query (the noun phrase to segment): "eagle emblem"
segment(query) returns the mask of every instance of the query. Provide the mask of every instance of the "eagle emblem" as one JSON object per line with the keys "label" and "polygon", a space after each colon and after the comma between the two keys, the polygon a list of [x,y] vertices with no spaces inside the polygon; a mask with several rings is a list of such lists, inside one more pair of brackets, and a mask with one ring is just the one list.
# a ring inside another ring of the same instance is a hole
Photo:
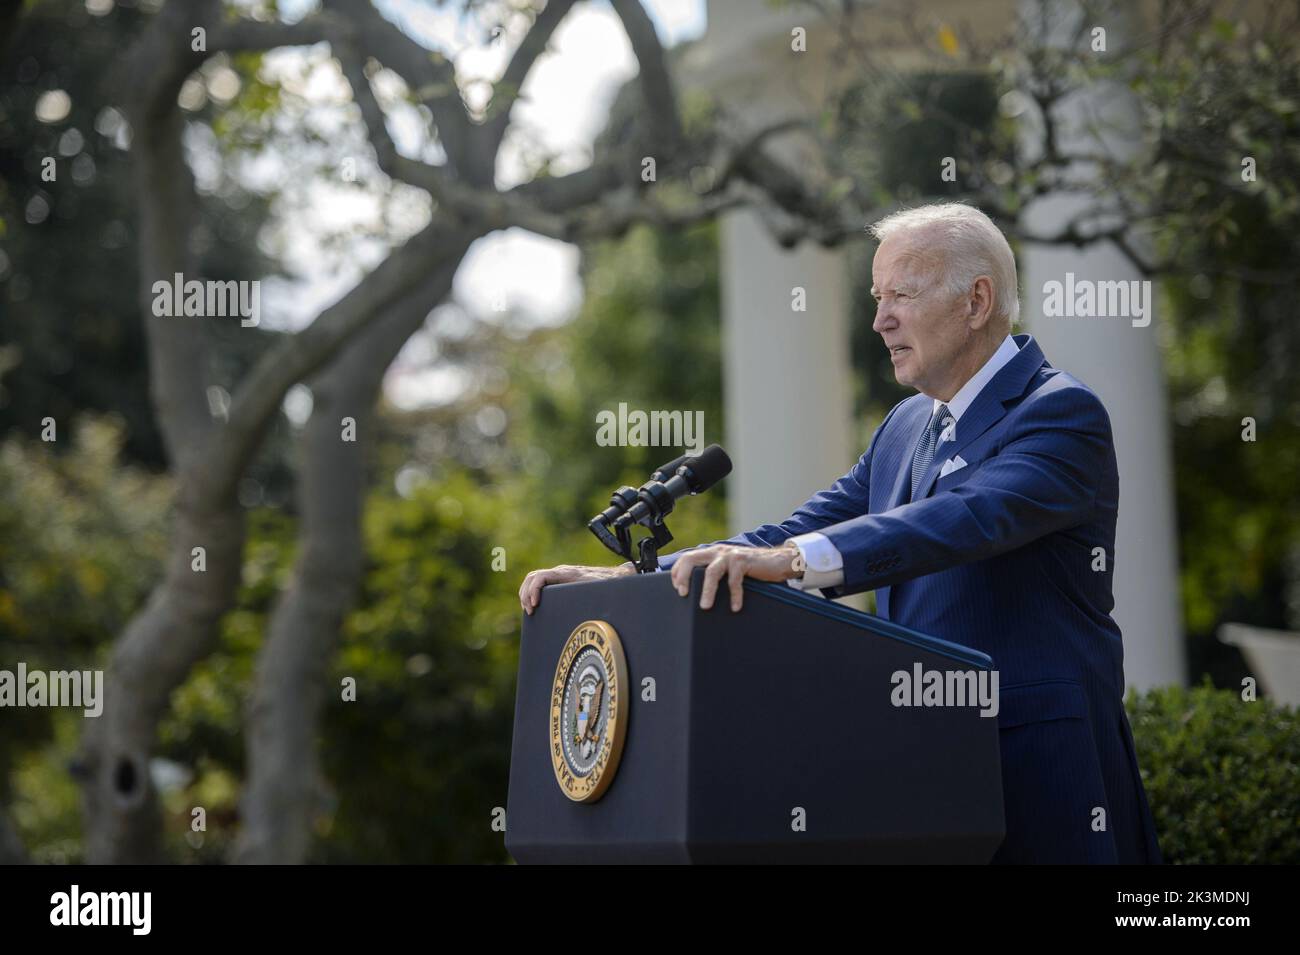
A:
{"label": "eagle emblem", "polygon": [[600,798],[612,780],[621,755],[628,720],[627,665],[618,633],[605,621],[585,621],[574,630],[562,649],[556,669],[551,698],[550,748],[556,779],[566,796],[575,802],[592,802]]}
{"label": "eagle emblem", "polygon": [[576,720],[576,731],[574,741],[578,746],[582,758],[588,758],[598,741],[604,682],[599,675],[599,670],[593,666],[587,666],[579,678],[578,699],[579,707]]}

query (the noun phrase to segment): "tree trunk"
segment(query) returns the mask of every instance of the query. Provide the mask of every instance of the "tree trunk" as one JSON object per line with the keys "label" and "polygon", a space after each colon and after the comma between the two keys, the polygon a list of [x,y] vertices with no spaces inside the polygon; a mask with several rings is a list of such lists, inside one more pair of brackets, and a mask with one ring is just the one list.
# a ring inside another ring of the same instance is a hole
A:
{"label": "tree trunk", "polygon": [[[186,317],[162,317],[152,314],[153,283],[189,271],[188,237],[194,205],[192,176],[184,157],[181,135],[183,121],[174,109],[159,117],[146,111],[133,115],[133,170],[140,213],[138,298],[148,329],[151,392],[156,415],[177,480],[175,518],[165,576],[113,646],[106,675],[103,715],[87,724],[81,767],[85,792],[87,859],[92,862],[153,862],[162,860],[161,827],[149,767],[156,723],[192,666],[212,650],[220,617],[233,601],[239,581],[245,518],[232,492],[211,488],[195,466],[199,450],[214,428],[203,386],[207,376],[204,328]],[[205,570],[194,570],[195,547],[203,547]]]}
{"label": "tree trunk", "polygon": [[[235,857],[241,863],[289,864],[305,862],[323,792],[316,742],[321,709],[327,692],[326,677],[343,618],[352,605],[362,568],[361,517],[365,487],[365,464],[375,405],[384,372],[433,307],[447,295],[465,248],[440,264],[427,279],[312,382],[313,411],[302,439],[298,489],[300,517],[298,554],[290,584],[275,607],[266,640],[257,660],[256,684],[247,719],[248,781],[241,805],[241,829]],[[341,441],[341,418],[355,418],[358,442]]]}
{"label": "tree trunk", "polygon": [[14,826],[6,813],[0,811],[0,865],[15,865],[28,864],[30,860]]}
{"label": "tree trunk", "polygon": [[[169,704],[171,692],[183,682],[193,665],[210,653],[217,639],[219,619],[232,603],[239,582],[244,531],[244,514],[234,499],[195,508],[180,501],[166,575],[114,646],[105,679],[105,700],[102,716],[89,722],[85,738],[87,857],[93,863],[142,863],[162,861],[161,828],[149,764],[157,723]],[[206,571],[192,570],[192,547],[205,548]]]}

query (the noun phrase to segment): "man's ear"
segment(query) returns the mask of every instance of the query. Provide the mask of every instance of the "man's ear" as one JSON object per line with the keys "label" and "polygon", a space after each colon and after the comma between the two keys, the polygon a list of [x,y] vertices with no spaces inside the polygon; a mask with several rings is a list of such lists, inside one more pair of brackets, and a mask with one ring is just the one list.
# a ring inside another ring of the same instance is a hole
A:
{"label": "man's ear", "polygon": [[968,323],[970,328],[977,331],[983,329],[991,319],[993,311],[993,288],[991,278],[982,274],[975,279],[969,299]]}

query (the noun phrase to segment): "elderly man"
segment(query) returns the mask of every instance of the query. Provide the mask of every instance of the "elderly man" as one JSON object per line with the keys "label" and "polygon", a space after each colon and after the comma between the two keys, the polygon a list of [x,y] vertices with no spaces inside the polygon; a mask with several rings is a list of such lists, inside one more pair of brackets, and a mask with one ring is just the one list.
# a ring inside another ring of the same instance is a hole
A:
{"label": "elderly man", "polygon": [[[840,596],[875,589],[879,614],[903,625],[975,648],[992,656],[1001,678],[999,724],[1007,834],[994,862],[1159,862],[1159,852],[1124,710],[1121,633],[1111,616],[1118,478],[1109,418],[1097,396],[1074,377],[1052,368],[1031,336],[1010,334],[1018,315],[1016,265],[1006,238],[982,212],[962,204],[939,204],[903,211],[877,222],[872,294],[879,303],[873,328],[887,344],[897,380],[920,392],[891,409],[854,468],[779,524],[768,524],[723,542],[677,552],[660,560],[684,597],[694,568],[704,568],[701,607],[711,607],[724,580],[732,611],[741,608],[745,576]],[[547,583],[633,574],[631,563],[614,569],[565,566],[529,573],[520,590],[521,603],[530,614]]]}

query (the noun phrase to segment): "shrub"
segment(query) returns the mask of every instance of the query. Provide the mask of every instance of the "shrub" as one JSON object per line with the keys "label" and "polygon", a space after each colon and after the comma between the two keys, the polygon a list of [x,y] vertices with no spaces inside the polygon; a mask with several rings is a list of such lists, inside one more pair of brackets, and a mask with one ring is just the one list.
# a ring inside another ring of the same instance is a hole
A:
{"label": "shrub", "polygon": [[1296,864],[1300,858],[1300,713],[1265,700],[1243,701],[1238,692],[1215,689],[1207,684],[1198,688],[1162,687],[1141,695],[1130,693],[1127,702],[1140,765],[1165,862],[1181,864]]}

